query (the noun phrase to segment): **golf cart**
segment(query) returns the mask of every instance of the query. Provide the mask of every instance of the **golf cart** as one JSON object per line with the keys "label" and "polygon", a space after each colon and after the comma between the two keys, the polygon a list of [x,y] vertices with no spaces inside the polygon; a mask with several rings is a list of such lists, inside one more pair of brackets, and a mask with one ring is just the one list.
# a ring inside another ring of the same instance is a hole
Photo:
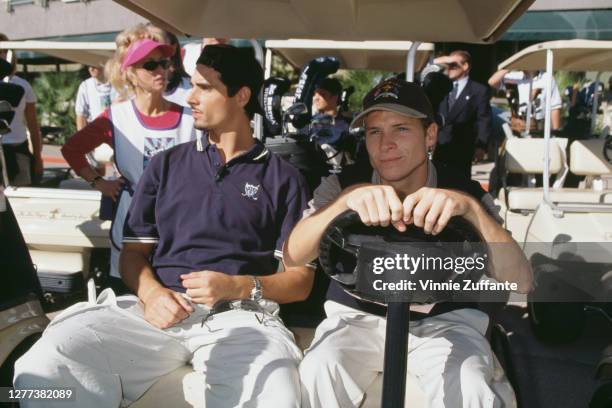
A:
{"label": "golf cart", "polygon": [[[573,71],[601,71],[612,70],[612,41],[569,40],[546,42],[528,47],[500,64],[499,69],[520,70],[535,70],[545,68],[549,79],[545,91],[546,111],[544,139],[512,138],[506,141],[503,163],[506,174],[515,173],[524,175],[529,182],[525,186],[501,188],[498,198],[506,226],[531,260],[536,279],[536,288],[529,298],[529,316],[532,327],[540,339],[553,342],[562,342],[576,339],[582,332],[586,310],[596,311],[611,315],[610,298],[610,276],[612,253],[612,164],[606,151],[607,137],[605,129],[602,135],[572,135],[568,138],[550,137],[550,88],[553,69]],[[564,182],[569,171],[583,179],[578,187],[565,187]],[[542,176],[541,187],[535,187],[535,175]],[[551,175],[555,179],[550,186]]]}
{"label": "golf cart", "polygon": [[[331,2],[313,1],[274,2],[260,1],[209,1],[204,8],[198,0],[184,0],[170,3],[162,0],[116,0],[121,4],[164,28],[179,34],[241,38],[313,38],[345,40],[399,40],[493,42],[531,5],[532,1],[503,1],[489,2],[484,8],[481,3],[445,0],[424,3],[412,1],[378,2],[346,1]],[[132,406],[163,405],[171,404],[175,406],[185,399],[192,404],[198,406],[199,395],[195,394],[191,384],[201,384],[200,375],[186,365],[162,378]],[[411,406],[426,406],[426,402],[419,399],[414,382],[408,381],[407,387]],[[380,399],[375,391],[369,390],[364,406],[379,406]],[[248,10],[248,14],[239,13],[235,10]],[[407,78],[412,79],[412,75],[408,73]],[[477,7],[478,15],[473,12]]]}
{"label": "golf cart", "polygon": [[[69,168],[65,167],[45,168],[42,184],[47,187],[6,187],[5,195],[9,199],[35,265],[43,290],[51,301],[84,295],[85,282],[91,277],[102,278],[107,274],[110,246],[108,238],[111,221],[101,221],[98,216],[101,194],[79,178],[72,178]],[[42,53],[66,60],[88,65],[101,66],[114,54],[115,42],[79,42],[35,41],[0,41],[0,48],[16,51],[29,51]],[[105,145],[95,151],[94,156],[99,163],[110,163],[113,150]]]}
{"label": "golf cart", "polygon": [[[208,2],[205,8],[200,1],[180,1],[174,2],[144,0],[136,2],[120,1],[161,25],[175,32],[197,35],[215,35],[233,37],[298,38],[313,37],[358,40],[370,39],[387,40],[412,39],[416,40],[486,42],[494,41],[533,2],[516,0],[495,2],[484,6],[478,4],[478,16],[472,15],[477,3],[451,0],[422,3],[412,1],[390,2],[330,2],[308,1],[286,3],[246,1],[218,1]],[[185,366],[160,380],[133,406],[179,406],[190,400],[196,407],[201,396],[190,387],[192,380],[199,386],[202,382],[189,366]],[[413,392],[414,382],[409,382],[406,393],[410,396],[411,406],[425,406],[418,402],[418,390]],[[365,404],[377,407],[380,400],[372,390]],[[236,13],[236,10],[248,10],[248,15]],[[437,28],[432,30],[434,17]],[[164,24],[166,18],[169,22]]]}

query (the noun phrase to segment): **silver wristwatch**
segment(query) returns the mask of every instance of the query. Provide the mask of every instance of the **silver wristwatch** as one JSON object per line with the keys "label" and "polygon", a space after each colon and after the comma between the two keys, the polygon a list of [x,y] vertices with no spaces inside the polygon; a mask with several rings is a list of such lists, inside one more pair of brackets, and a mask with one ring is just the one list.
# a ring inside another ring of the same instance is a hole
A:
{"label": "silver wristwatch", "polygon": [[262,287],[261,282],[257,277],[253,276],[252,275],[253,287],[251,290],[250,295],[251,300],[258,301],[262,300]]}

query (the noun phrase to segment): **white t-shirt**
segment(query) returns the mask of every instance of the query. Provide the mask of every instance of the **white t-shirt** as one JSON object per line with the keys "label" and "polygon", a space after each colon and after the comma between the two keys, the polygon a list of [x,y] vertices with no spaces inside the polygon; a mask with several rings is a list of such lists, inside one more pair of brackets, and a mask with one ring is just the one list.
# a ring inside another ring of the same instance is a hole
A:
{"label": "white t-shirt", "polygon": [[181,81],[177,87],[170,93],[164,92],[164,99],[184,107],[190,107],[187,101],[188,96],[191,92],[192,86],[189,78],[183,77]]}
{"label": "white t-shirt", "polygon": [[110,105],[114,95],[111,85],[108,83],[99,83],[95,78],[91,77],[81,83],[78,89],[75,107],[76,114],[85,117],[88,123],[91,122]]}
{"label": "white t-shirt", "polygon": [[22,87],[25,91],[24,96],[14,110],[15,113],[14,118],[10,125],[12,131],[2,137],[2,144],[20,144],[27,140],[27,128],[25,116],[26,103],[36,103],[37,99],[29,83],[25,80],[15,75],[14,75],[9,78],[8,82]]}
{"label": "white t-shirt", "polygon": [[[510,71],[503,77],[503,84],[516,84],[518,89],[519,99],[519,104],[527,104],[529,100],[529,86],[530,80],[523,71]],[[538,96],[541,100],[543,107],[544,99],[544,90],[546,86],[546,80],[547,76],[545,72],[539,72],[532,80],[532,89],[542,89],[542,92]],[[553,76],[552,81],[551,108],[554,109],[561,108],[562,102],[556,81]]]}

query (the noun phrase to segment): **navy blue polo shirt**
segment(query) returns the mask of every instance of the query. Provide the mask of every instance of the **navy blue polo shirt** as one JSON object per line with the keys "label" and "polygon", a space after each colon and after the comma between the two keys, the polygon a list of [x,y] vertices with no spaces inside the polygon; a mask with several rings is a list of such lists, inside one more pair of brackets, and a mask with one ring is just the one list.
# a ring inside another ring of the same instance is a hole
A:
{"label": "navy blue polo shirt", "polygon": [[276,272],[276,257],[282,257],[282,246],[307,205],[310,193],[304,179],[297,169],[268,150],[258,142],[246,153],[224,164],[216,146],[208,143],[203,137],[203,151],[198,151],[196,141],[178,145],[153,157],[136,187],[124,230],[124,243],[156,243],[152,259],[152,265],[160,282],[171,289],[184,292],[179,275],[195,271],[210,270],[235,275],[267,275]]}

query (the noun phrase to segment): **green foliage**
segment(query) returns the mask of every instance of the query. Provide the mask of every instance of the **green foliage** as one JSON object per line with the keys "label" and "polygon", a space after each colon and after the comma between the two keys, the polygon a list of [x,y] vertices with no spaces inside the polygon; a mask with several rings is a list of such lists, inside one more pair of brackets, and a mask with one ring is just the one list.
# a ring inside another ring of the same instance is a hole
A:
{"label": "green foliage", "polygon": [[271,75],[284,77],[288,79],[293,83],[297,82],[299,72],[290,64],[282,58],[278,57],[277,55],[273,54],[272,63]]}
{"label": "green foliage", "polygon": [[349,99],[349,110],[352,112],[358,112],[362,110],[362,102],[365,95],[382,79],[387,77],[388,73],[381,71],[349,70],[351,71],[346,71],[346,74],[338,78],[341,82],[344,88],[352,86],[356,89]]}
{"label": "green foliage", "polygon": [[33,81],[33,89],[37,98],[37,112],[39,120],[42,126],[52,126],[62,128],[61,136],[53,141],[57,144],[63,145],[66,139],[76,132],[75,115],[75,101],[80,79],[77,72],[50,72],[42,74]]}

